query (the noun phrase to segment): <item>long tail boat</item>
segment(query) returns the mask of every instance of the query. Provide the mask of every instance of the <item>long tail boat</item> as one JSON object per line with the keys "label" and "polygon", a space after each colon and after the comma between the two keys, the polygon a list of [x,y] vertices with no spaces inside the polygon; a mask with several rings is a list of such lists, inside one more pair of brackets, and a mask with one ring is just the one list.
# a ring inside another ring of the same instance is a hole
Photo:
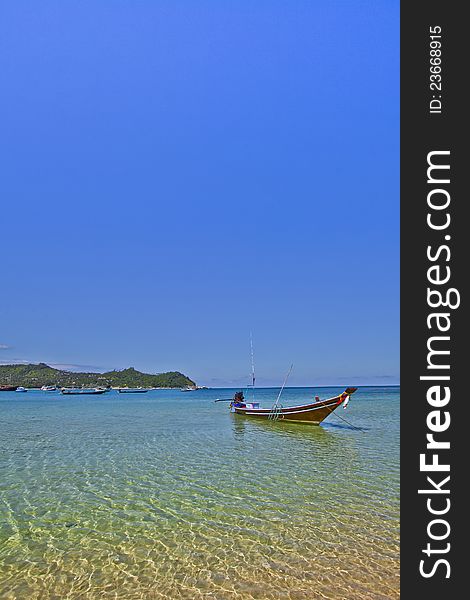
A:
{"label": "long tail boat", "polygon": [[348,387],[342,394],[323,401],[316,399],[314,403],[285,407],[276,403],[272,408],[260,408],[259,403],[251,402],[245,402],[243,396],[243,392],[237,392],[234,397],[230,405],[231,412],[244,416],[274,420],[304,423],[318,425],[335,410],[342,405],[346,406],[349,401],[349,397],[356,392],[357,387]]}
{"label": "long tail boat", "polygon": [[92,388],[77,388],[79,389],[71,388],[61,388],[61,394],[66,395],[94,395],[106,393],[106,389]]}

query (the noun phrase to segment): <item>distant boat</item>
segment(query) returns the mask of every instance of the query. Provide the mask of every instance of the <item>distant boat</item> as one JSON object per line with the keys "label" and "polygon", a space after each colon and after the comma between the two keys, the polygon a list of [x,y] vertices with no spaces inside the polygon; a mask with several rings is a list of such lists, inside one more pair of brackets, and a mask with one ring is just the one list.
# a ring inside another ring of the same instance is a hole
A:
{"label": "distant boat", "polygon": [[43,391],[56,391],[57,389],[57,387],[53,385],[43,385],[40,389]]}
{"label": "distant boat", "polygon": [[148,392],[148,389],[142,388],[118,388],[118,392],[121,393],[144,393]]}
{"label": "distant boat", "polygon": [[19,386],[7,385],[1,385],[0,387],[0,391],[6,391],[4,392],[12,391],[16,391],[18,387]]}
{"label": "distant boat", "polygon": [[314,425],[318,425],[335,410],[341,405],[346,406],[350,396],[358,389],[354,387],[349,387],[341,394],[332,398],[322,401],[318,399],[312,403],[288,407],[284,407],[277,403],[271,408],[260,408],[259,403],[251,402],[245,402],[242,392],[237,392],[234,397],[230,405],[231,412],[244,416],[274,420],[303,423],[308,423]]}
{"label": "distant boat", "polygon": [[68,395],[94,395],[106,393],[106,389],[90,388],[80,388],[76,389],[72,388],[61,388],[61,394]]}
{"label": "distant boat", "polygon": [[186,387],[181,389],[182,392],[186,392],[197,391],[198,388],[194,386],[188,386]]}
{"label": "distant boat", "polygon": [[16,392],[26,392],[28,391],[25,387],[19,386],[16,390]]}

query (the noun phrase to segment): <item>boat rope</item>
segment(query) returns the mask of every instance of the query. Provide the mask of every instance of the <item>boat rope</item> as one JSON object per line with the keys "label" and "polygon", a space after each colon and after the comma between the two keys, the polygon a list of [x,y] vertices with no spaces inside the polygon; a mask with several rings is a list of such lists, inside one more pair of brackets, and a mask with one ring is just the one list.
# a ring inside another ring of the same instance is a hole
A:
{"label": "boat rope", "polygon": [[348,420],[342,417],[334,412],[334,408],[331,408],[331,410],[328,406],[326,407],[332,415],[343,421],[348,424],[348,425],[354,429],[358,430],[364,433],[366,431],[365,430],[358,427],[349,422]]}
{"label": "boat rope", "polygon": [[274,420],[278,420],[282,413],[282,408],[283,408],[282,404],[278,404],[277,406],[273,406],[268,416],[268,419]]}
{"label": "boat rope", "polygon": [[291,364],[290,368],[285,378],[275,403],[274,403],[268,416],[268,419],[277,420],[281,414],[282,406],[280,406],[279,401],[283,391],[291,372],[293,368],[293,364]]}

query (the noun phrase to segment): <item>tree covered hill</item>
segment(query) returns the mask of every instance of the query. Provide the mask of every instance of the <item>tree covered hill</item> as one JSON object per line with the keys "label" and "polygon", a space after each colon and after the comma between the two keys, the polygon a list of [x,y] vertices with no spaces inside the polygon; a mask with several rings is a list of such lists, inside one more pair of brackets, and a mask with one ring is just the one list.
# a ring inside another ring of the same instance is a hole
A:
{"label": "tree covered hill", "polygon": [[0,365],[0,385],[15,385],[27,387],[40,387],[44,385],[56,385],[60,387],[94,387],[98,386],[127,387],[145,387],[150,388],[154,387],[175,388],[190,386],[196,386],[195,382],[180,372],[170,372],[155,374],[149,374],[140,372],[131,367],[123,370],[106,372],[107,373],[73,372],[55,369],[43,363],[37,364],[24,364]]}

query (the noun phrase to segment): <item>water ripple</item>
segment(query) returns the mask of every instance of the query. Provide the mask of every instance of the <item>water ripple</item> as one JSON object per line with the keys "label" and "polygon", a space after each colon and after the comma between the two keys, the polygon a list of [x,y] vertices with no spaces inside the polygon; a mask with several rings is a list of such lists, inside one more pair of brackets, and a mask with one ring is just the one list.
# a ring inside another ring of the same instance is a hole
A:
{"label": "water ripple", "polygon": [[[165,391],[151,392],[141,399],[122,399],[116,393],[75,403],[58,396],[30,392],[26,401],[4,393],[1,400],[1,414],[8,426],[0,429],[0,597],[7,599],[194,599],[387,600],[399,598],[399,538],[398,389],[364,389],[351,401],[348,419],[368,430],[364,433],[331,423],[319,428],[282,423],[262,423],[229,415],[226,406],[212,403],[219,391],[198,392],[193,396]],[[286,400],[295,402],[300,390],[286,390]]]}

